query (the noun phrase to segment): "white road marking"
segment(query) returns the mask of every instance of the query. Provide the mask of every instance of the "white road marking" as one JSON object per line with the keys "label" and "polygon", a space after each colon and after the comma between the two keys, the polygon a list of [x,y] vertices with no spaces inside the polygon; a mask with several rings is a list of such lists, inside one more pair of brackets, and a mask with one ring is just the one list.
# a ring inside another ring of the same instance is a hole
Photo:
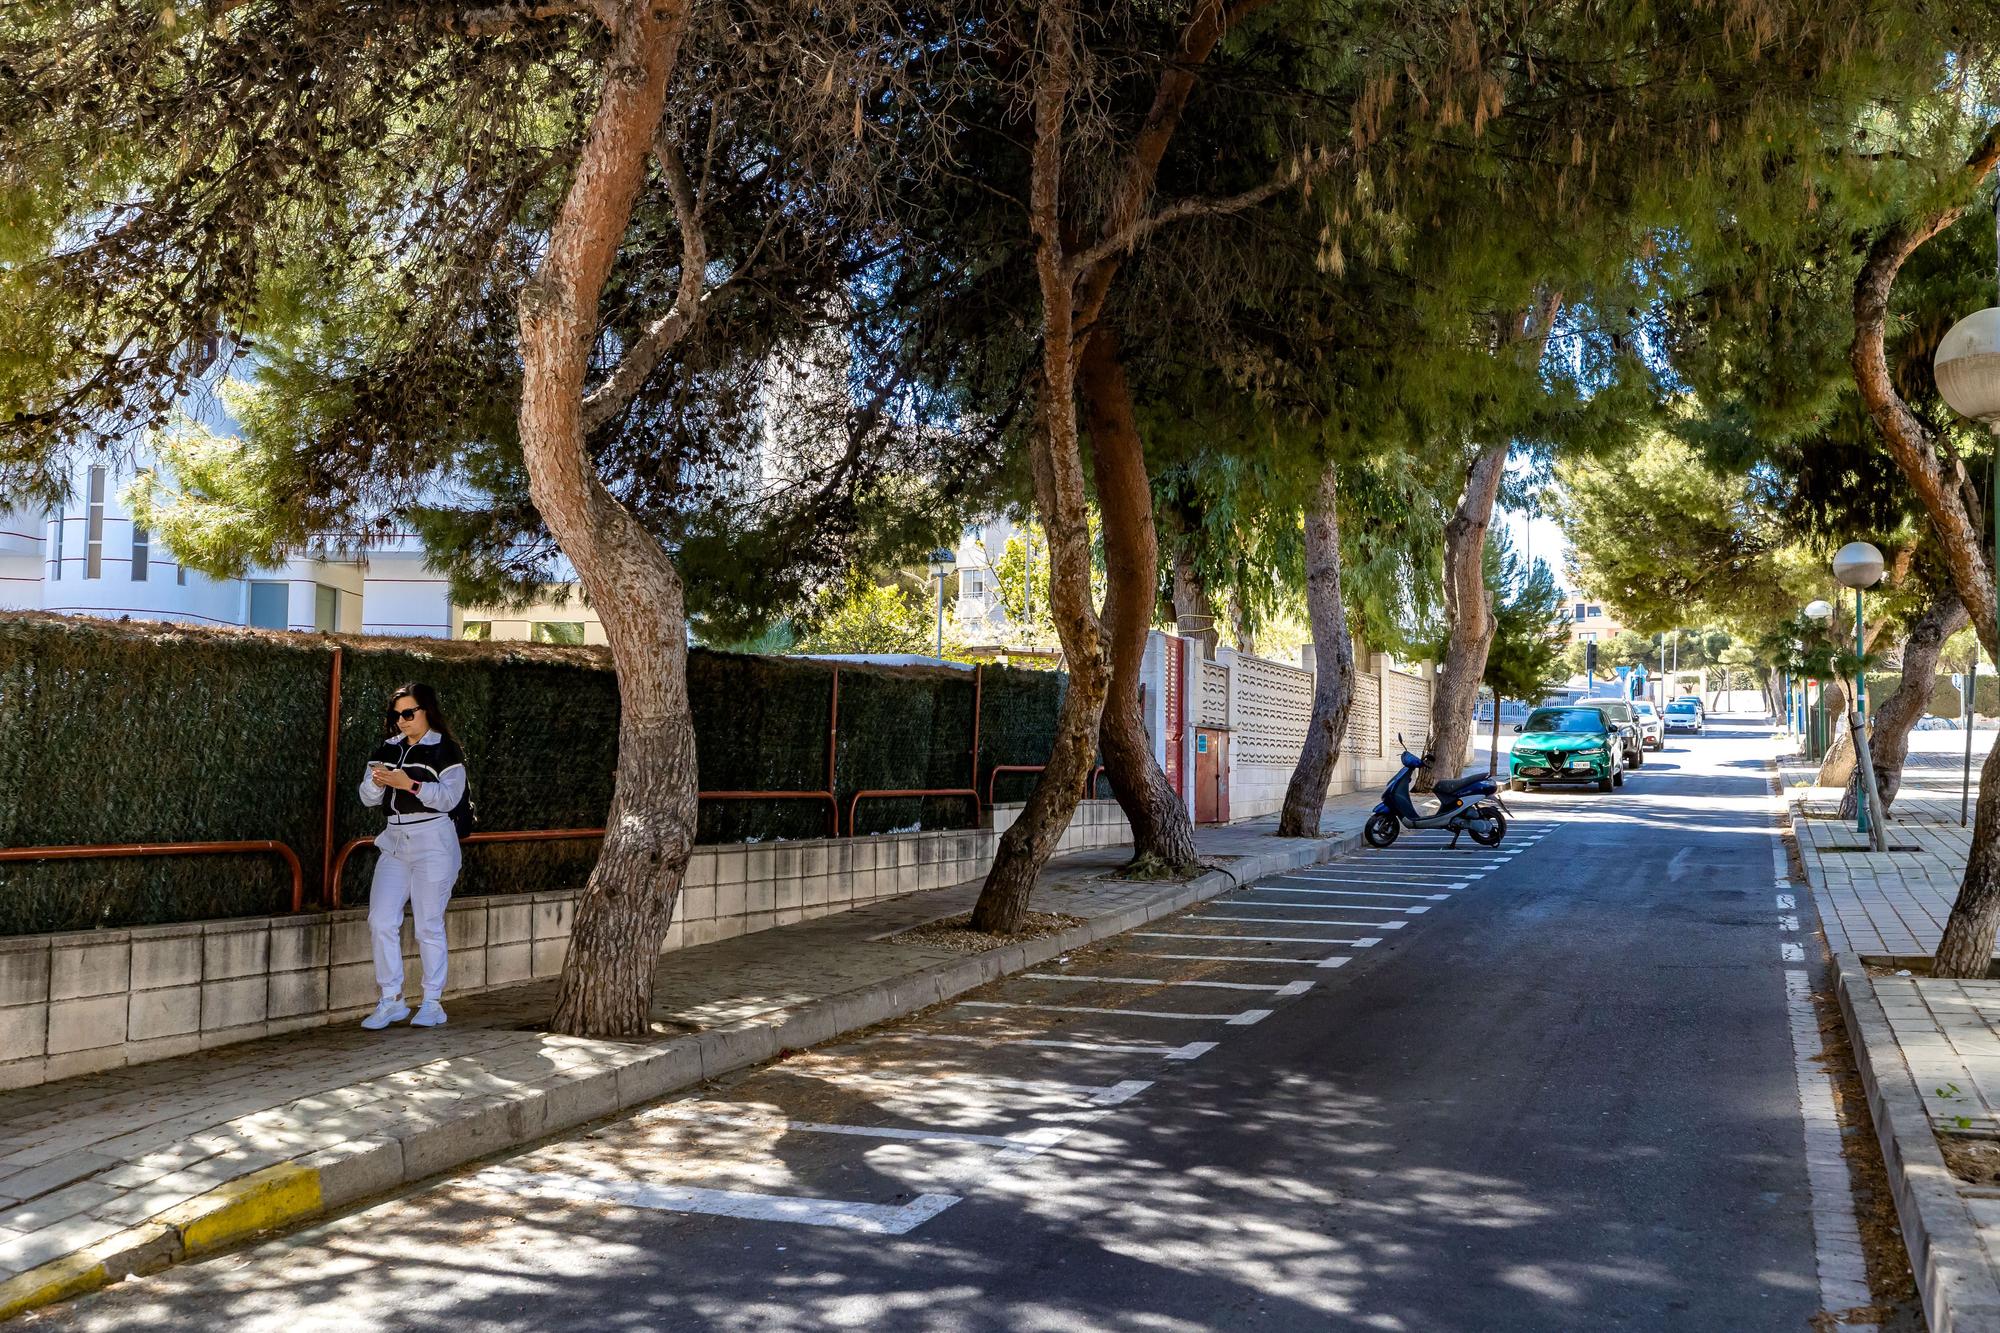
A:
{"label": "white road marking", "polygon": [[1797,932],[1800,928],[1800,918],[1794,915],[1788,915],[1779,917],[1779,926],[1781,930],[1788,932]]}
{"label": "white road marking", "polygon": [[[1397,921],[1358,921],[1303,918],[1270,918],[1254,916],[1229,916],[1206,913],[1188,919],[1196,921],[1235,922],[1266,924],[1312,924],[1318,926],[1347,926],[1374,929],[1392,930],[1404,928],[1408,923]],[[1257,938],[1236,936],[1203,936],[1216,939]],[[1342,941],[1323,941],[1334,944]]]}
{"label": "white road marking", "polygon": [[1274,1011],[1267,1009],[1253,1009],[1244,1011],[1236,1016],[1226,1020],[1227,1025],[1236,1026],[1243,1026],[1252,1025],[1271,1015]]}
{"label": "white road marking", "polygon": [[1331,970],[1345,965],[1351,961],[1351,955],[1336,955],[1322,959],[1261,957],[1203,954],[1159,953],[1135,953],[1130,956],[1167,960],[1206,961],[1257,964],[1305,966]]}
{"label": "white road marking", "polygon": [[603,1180],[565,1174],[532,1172],[508,1166],[494,1166],[468,1177],[468,1183],[526,1197],[564,1199],[660,1211],[700,1214],[828,1227],[877,1235],[903,1235],[959,1202],[959,1195],[924,1194],[898,1206],[853,1201],[780,1196],[623,1180]]}
{"label": "white road marking", "polygon": [[1107,1106],[1120,1104],[1153,1085],[1150,1080],[1126,1080],[1104,1086],[1047,1079],[1018,1078],[967,1072],[940,1072],[928,1069],[895,1072],[878,1069],[858,1070],[801,1068],[789,1071],[830,1084],[871,1083],[895,1086],[914,1081],[930,1083],[957,1083],[976,1087],[1075,1096],[1092,1105]]}
{"label": "white road marking", "polygon": [[[1134,937],[1147,938],[1207,940],[1216,942],[1307,943],[1331,945],[1343,945],[1361,948],[1373,947],[1381,942],[1380,937],[1367,937],[1349,940],[1306,937],[1242,936],[1191,932],[1130,932]],[[1315,922],[1311,924],[1337,924]]]}
{"label": "white road marking", "polygon": [[1785,975],[1798,1101],[1802,1119],[1821,1303],[1827,1312],[1872,1304],[1859,1228],[1853,1208],[1851,1183],[1843,1153],[1843,1138],[1835,1110],[1828,1073],[1816,1061],[1823,1048],[1806,972],[1787,968]]}
{"label": "white road marking", "polygon": [[932,1033],[889,1034],[879,1039],[894,1041],[938,1041],[979,1045],[1001,1045],[1069,1049],[1104,1053],[1157,1055],[1169,1060],[1192,1060],[1215,1048],[1216,1042],[1195,1042],[1177,1046],[1170,1043],[1109,1043],[1075,1040],[994,1037],[966,1034]]}
{"label": "white road marking", "polygon": [[1166,981],[1150,978],[1115,977],[1067,974],[1019,973],[1023,979],[1096,983],[1270,991],[1286,994],[1299,993],[1289,988],[1301,983],[1248,983],[1217,981]]}
{"label": "white road marking", "polygon": [[1347,910],[1401,913],[1407,910],[1405,905],[1361,904],[1346,903],[1330,904],[1308,902],[1231,899],[1214,900],[1213,907],[1230,907],[1287,908],[1301,910]]}
{"label": "white road marking", "polygon": [[1256,899],[1229,899],[1217,901],[1214,905],[1218,907],[1267,908],[1290,910],[1342,911],[1351,910],[1368,910],[1390,912],[1403,912],[1407,904],[1384,905],[1283,901],[1276,901]]}
{"label": "white road marking", "polygon": [[1776,899],[1776,906],[1783,911],[1796,908],[1796,897],[1791,894],[1777,894]]}
{"label": "white road marking", "polygon": [[1797,962],[1804,961],[1804,954],[1802,945],[1791,943],[1782,943],[1781,948],[1781,961]]}
{"label": "white road marking", "polygon": [[1308,884],[1379,884],[1392,886],[1405,884],[1416,885],[1446,882],[1467,877],[1457,867],[1449,870],[1441,869],[1434,873],[1342,875],[1308,874],[1286,874],[1267,877],[1269,881],[1303,881]]}
{"label": "white road marking", "polygon": [[1238,891],[1283,892],[1290,893],[1347,897],[1374,897],[1408,899],[1427,901],[1445,901],[1450,893],[1413,893],[1335,889],[1331,888],[1289,888],[1258,883]]}
{"label": "white road marking", "polygon": [[1070,1132],[1045,1127],[1020,1135],[998,1135],[959,1131],[896,1128],[799,1121],[777,1116],[710,1111],[686,1105],[672,1105],[647,1118],[666,1119],[798,1132],[919,1142],[956,1143],[981,1146],[1016,1147],[1046,1147]]}
{"label": "white road marking", "polygon": [[1419,914],[1426,913],[1432,908],[1427,905],[1419,905],[1401,909],[1408,914]]}
{"label": "white road marking", "polygon": [[1679,880],[1685,875],[1688,862],[1692,853],[1692,847],[1683,847],[1671,858],[1667,866],[1668,879],[1673,880]]}
{"label": "white road marking", "polygon": [[[960,1001],[956,1007],[987,1009],[1030,1009],[1056,1012],[1124,1016],[1177,1021],[1242,1022],[1244,1013],[1267,1015],[1269,1010],[1250,1010],[1235,1014],[1205,1014],[1136,1010],[1106,1007],[1061,1005],[1032,1002]],[[1252,1017],[1248,1022],[1258,1021]]]}

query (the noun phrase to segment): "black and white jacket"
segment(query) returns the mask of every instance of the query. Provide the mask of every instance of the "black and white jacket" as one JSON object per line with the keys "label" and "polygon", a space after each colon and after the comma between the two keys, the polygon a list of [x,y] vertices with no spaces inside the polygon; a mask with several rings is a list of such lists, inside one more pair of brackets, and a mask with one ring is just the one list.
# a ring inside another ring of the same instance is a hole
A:
{"label": "black and white jacket", "polygon": [[391,823],[413,823],[433,819],[452,810],[464,796],[468,775],[460,748],[433,729],[413,744],[400,735],[385,739],[370,756],[369,761],[405,770],[419,785],[414,793],[379,785],[373,780],[372,769],[366,770],[359,787],[360,799],[368,806],[385,805]]}

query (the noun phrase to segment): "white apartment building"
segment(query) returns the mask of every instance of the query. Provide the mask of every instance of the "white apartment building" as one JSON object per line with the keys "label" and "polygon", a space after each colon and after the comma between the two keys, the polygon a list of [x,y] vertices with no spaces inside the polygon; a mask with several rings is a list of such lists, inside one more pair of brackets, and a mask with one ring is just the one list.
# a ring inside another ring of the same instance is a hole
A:
{"label": "white apartment building", "polygon": [[297,631],[583,643],[604,643],[601,623],[579,597],[551,597],[524,610],[454,606],[446,577],[428,567],[423,546],[409,533],[373,539],[360,552],[306,552],[242,578],[214,579],[181,566],[134,518],[121,497],[135,479],[136,463],[109,459],[81,464],[72,480],[71,501],[51,511],[19,508],[0,512],[0,610],[25,610]]}

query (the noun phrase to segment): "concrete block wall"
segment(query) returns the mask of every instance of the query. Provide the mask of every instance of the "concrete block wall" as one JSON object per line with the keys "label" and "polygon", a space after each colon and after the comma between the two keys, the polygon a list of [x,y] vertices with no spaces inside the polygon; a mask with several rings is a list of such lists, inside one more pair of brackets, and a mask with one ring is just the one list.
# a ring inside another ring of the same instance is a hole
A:
{"label": "concrete block wall", "polygon": [[[25,1086],[356,1017],[374,1005],[377,995],[365,908],[340,911],[163,926],[0,938],[0,1088]],[[697,847],[663,948],[669,951],[814,918],[889,898],[978,878],[989,867],[1001,833],[1019,816],[1020,805],[995,807],[987,828],[840,839]],[[456,899],[446,915],[452,974],[447,998],[558,975],[566,954],[576,895],[562,892]],[[1128,843],[1131,833],[1114,801],[1082,803],[1058,847],[1065,851]],[[415,994],[419,974],[412,926],[404,920],[405,989]]]}

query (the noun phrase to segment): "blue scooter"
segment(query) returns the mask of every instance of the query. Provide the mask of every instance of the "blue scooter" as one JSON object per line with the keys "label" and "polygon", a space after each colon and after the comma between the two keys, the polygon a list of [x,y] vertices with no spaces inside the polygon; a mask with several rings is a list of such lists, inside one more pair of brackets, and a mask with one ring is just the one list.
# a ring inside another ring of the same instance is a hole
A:
{"label": "blue scooter", "polygon": [[[1492,774],[1478,773],[1453,779],[1437,779],[1432,789],[1439,799],[1439,809],[1428,815],[1419,813],[1409,789],[1416,771],[1432,763],[1429,753],[1421,758],[1404,749],[1401,755],[1401,769],[1384,790],[1383,798],[1363,828],[1363,837],[1371,847],[1388,848],[1397,840],[1402,828],[1450,830],[1454,848],[1461,833],[1469,834],[1480,846],[1491,847],[1501,843],[1506,830],[1506,811],[1498,796],[1497,780]],[[1399,734],[1398,744],[1406,744]]]}

